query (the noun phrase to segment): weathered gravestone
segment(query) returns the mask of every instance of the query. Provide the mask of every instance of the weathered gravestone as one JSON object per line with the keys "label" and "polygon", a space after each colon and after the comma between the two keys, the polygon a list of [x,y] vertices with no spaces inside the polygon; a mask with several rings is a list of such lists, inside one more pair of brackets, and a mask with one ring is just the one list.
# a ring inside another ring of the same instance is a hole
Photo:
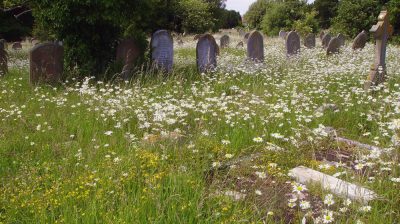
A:
{"label": "weathered gravestone", "polygon": [[193,39],[194,40],[198,40],[203,34],[196,34]]}
{"label": "weathered gravestone", "polygon": [[279,37],[283,39],[285,39],[285,38],[287,34],[288,33],[282,30],[279,32]]}
{"label": "weathered gravestone", "polygon": [[324,37],[325,33],[324,31],[321,31],[319,35],[320,40],[322,41],[323,37]]}
{"label": "weathered gravestone", "polygon": [[371,71],[365,84],[365,89],[367,90],[373,85],[378,85],[385,81],[386,75],[386,61],[385,63],[386,55],[386,50],[388,38],[392,35],[393,31],[393,27],[389,24],[389,16],[387,11],[381,11],[379,15],[377,24],[372,26],[370,30],[374,35],[376,41],[375,48],[375,64],[371,67]]}
{"label": "weathered gravestone", "polygon": [[12,45],[12,49],[15,50],[21,50],[22,48],[22,44],[19,42],[14,42]]}
{"label": "weathered gravestone", "polygon": [[153,34],[151,41],[151,56],[154,66],[159,69],[163,70],[167,72],[171,72],[172,71],[173,63],[173,54],[174,56],[173,47],[173,40],[170,34],[165,30],[159,30]]}
{"label": "weathered gravestone", "polygon": [[63,66],[63,57],[64,51],[63,47],[58,44],[49,42],[37,45],[30,50],[30,80],[31,84],[45,83],[50,84],[56,84],[62,81]]}
{"label": "weathered gravestone", "polygon": [[130,38],[131,39],[125,39],[121,41],[118,45],[117,49],[116,60],[117,62],[121,62],[123,64],[123,68],[121,74],[122,78],[125,79],[129,79],[132,71],[134,67],[135,63],[140,55],[141,55],[141,51],[137,44],[135,40]]}
{"label": "weathered gravestone", "polygon": [[329,43],[331,39],[331,35],[328,33],[324,35],[322,39],[322,46],[325,48],[327,48]]}
{"label": "weathered gravestone", "polygon": [[216,58],[218,54],[218,47],[215,40],[213,36],[209,34],[208,34],[201,36],[197,44],[196,49],[196,53],[197,65],[199,72],[207,72],[213,69],[217,66],[217,60]]}
{"label": "weathered gravestone", "polygon": [[244,36],[244,40],[246,44],[248,41],[248,40],[250,33],[246,33]]}
{"label": "weathered gravestone", "polygon": [[6,41],[2,39],[0,41],[0,76],[5,75],[8,71],[8,66],[7,64],[8,60],[7,56],[7,51],[5,49],[6,45]]}
{"label": "weathered gravestone", "polygon": [[249,36],[247,43],[247,58],[254,61],[263,62],[264,60],[264,42],[263,37],[261,33],[257,31],[254,31],[250,33]]}
{"label": "weathered gravestone", "polygon": [[353,42],[352,48],[353,50],[362,49],[365,47],[368,37],[366,32],[363,30],[362,32],[357,35]]}
{"label": "weathered gravestone", "polygon": [[295,55],[299,53],[300,51],[300,36],[294,31],[292,31],[288,33],[286,37],[286,44],[287,56]]}
{"label": "weathered gravestone", "polygon": [[340,45],[341,47],[340,43],[340,39],[337,37],[335,37],[331,39],[327,47],[327,55],[335,54],[339,53]]}
{"label": "weathered gravestone", "polygon": [[225,36],[222,36],[220,40],[220,44],[221,48],[224,48],[229,46],[230,41],[230,37],[227,35],[223,35]]}
{"label": "weathered gravestone", "polygon": [[238,42],[238,44],[236,46],[236,48],[243,48],[244,46],[244,45],[243,41],[242,41]]}
{"label": "weathered gravestone", "polygon": [[316,39],[315,34],[309,34],[305,37],[304,42],[304,46],[308,48],[314,48],[316,45]]}
{"label": "weathered gravestone", "polygon": [[340,46],[344,46],[345,44],[345,36],[343,34],[339,33],[337,36],[337,37],[339,40]]}

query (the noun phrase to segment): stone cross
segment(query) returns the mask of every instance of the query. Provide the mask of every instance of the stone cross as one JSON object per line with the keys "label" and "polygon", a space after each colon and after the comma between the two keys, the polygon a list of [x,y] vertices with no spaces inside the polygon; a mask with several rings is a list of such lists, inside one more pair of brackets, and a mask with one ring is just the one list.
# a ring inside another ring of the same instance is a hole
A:
{"label": "stone cross", "polygon": [[62,81],[63,65],[63,60],[64,48],[57,43],[49,42],[36,45],[30,51],[30,80],[31,84],[45,83],[48,84],[57,84]]}
{"label": "stone cross", "polygon": [[7,61],[8,63],[7,52],[5,49],[5,47],[6,43],[5,40],[1,39],[0,42],[0,76],[5,74],[8,72],[8,68]]}
{"label": "stone cross", "polygon": [[386,47],[388,39],[393,33],[393,28],[389,22],[389,16],[387,11],[381,11],[379,15],[377,24],[372,26],[369,32],[373,33],[376,41],[375,48],[375,64],[371,68],[371,70],[367,80],[365,83],[365,89],[367,90],[373,85],[378,85],[385,81],[386,71],[386,65],[385,61],[386,57]]}

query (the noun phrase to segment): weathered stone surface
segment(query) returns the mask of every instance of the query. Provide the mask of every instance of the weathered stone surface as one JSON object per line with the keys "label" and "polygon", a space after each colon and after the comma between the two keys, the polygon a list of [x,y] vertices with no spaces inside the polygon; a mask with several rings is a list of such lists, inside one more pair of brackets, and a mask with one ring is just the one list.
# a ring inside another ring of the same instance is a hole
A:
{"label": "weathered stone surface", "polygon": [[305,37],[304,42],[304,46],[308,48],[314,48],[316,45],[316,39],[315,34],[309,34]]}
{"label": "weathered stone surface", "polygon": [[167,72],[171,72],[173,67],[173,58],[174,54],[173,47],[173,40],[170,34],[165,30],[159,30],[153,34],[151,41],[151,56],[153,63],[154,66],[159,69]]}
{"label": "weathered stone surface", "polygon": [[0,41],[0,77],[8,72],[8,66],[7,64],[8,60],[8,56],[7,52],[5,48],[6,48],[6,41],[2,39]]}
{"label": "weathered stone surface", "polygon": [[227,35],[225,35],[221,37],[220,40],[220,47],[223,48],[229,47],[230,41],[230,37]]}
{"label": "weathered stone surface", "polygon": [[301,166],[293,169],[289,172],[291,176],[295,178],[299,183],[306,184],[311,183],[316,184],[320,184],[324,190],[327,190],[343,198],[349,198],[349,199],[361,202],[366,203],[377,198],[377,194],[370,190],[360,186],[347,182],[326,174],[310,169],[306,167]]}
{"label": "weathered stone surface", "polygon": [[30,80],[31,84],[45,83],[50,84],[56,84],[62,82],[63,64],[63,54],[64,52],[63,47],[58,44],[54,43],[45,43],[34,46],[30,51]]}
{"label": "weathered stone surface", "polygon": [[197,40],[204,34],[197,34],[195,35],[193,40]]}
{"label": "weathered stone surface", "polygon": [[345,44],[346,39],[344,35],[340,33],[337,35],[337,37],[339,40],[340,46],[344,46]]}
{"label": "weathered stone surface", "polygon": [[320,40],[322,41],[323,37],[325,36],[325,32],[323,31],[321,31],[319,35]]}
{"label": "weathered stone surface", "polygon": [[331,39],[331,35],[328,33],[327,35],[326,33],[322,39],[322,46],[325,48],[327,48],[329,43]]}
{"label": "weathered stone surface", "polygon": [[264,42],[263,37],[261,33],[257,31],[254,31],[250,33],[249,36],[247,43],[247,58],[254,61],[263,62],[264,60]]}
{"label": "weathered stone surface", "polygon": [[288,33],[286,37],[286,50],[287,56],[295,55],[299,53],[300,51],[300,36],[294,31],[292,31]]}
{"label": "weathered stone surface", "polygon": [[279,37],[283,39],[285,39],[287,34],[287,32],[282,30],[279,32]]}
{"label": "weathered stone surface", "polygon": [[14,42],[12,45],[12,49],[15,50],[21,50],[22,48],[22,44],[19,42]]}
{"label": "weathered stone surface", "polygon": [[244,36],[244,42],[247,43],[248,41],[248,40],[250,33],[246,33]]}
{"label": "weathered stone surface", "polygon": [[363,30],[362,32],[357,35],[353,42],[352,48],[353,50],[362,49],[365,47],[368,37],[366,32]]}
{"label": "weathered stone surface", "polygon": [[125,39],[121,41],[120,42],[117,48],[117,51],[116,60],[120,62],[124,65],[122,71],[121,75],[124,80],[131,78],[131,74],[135,64],[137,60],[140,56],[142,52],[141,51],[135,40],[130,38],[131,39]]}
{"label": "weathered stone surface", "polygon": [[341,47],[339,38],[335,37],[331,39],[327,47],[327,55],[334,54],[335,54],[339,53],[340,45]]}
{"label": "weathered stone surface", "polygon": [[240,29],[239,28],[239,32],[238,30],[240,36],[243,37],[244,37],[244,36],[246,33],[244,30]]}
{"label": "weathered stone surface", "polygon": [[209,34],[206,34],[201,37],[198,42],[196,48],[196,53],[197,65],[199,72],[207,72],[216,68],[217,64],[217,58],[218,51],[216,42],[213,36]]}

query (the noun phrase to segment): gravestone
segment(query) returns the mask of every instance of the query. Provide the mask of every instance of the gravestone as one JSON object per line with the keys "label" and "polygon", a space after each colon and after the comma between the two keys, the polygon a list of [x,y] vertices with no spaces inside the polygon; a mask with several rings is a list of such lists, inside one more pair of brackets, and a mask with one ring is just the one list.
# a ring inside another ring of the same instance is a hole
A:
{"label": "gravestone", "polygon": [[0,41],[0,76],[5,75],[8,71],[8,66],[7,64],[8,60],[8,56],[7,52],[5,48],[6,48],[6,41],[2,39]]}
{"label": "gravestone", "polygon": [[193,40],[197,40],[204,34],[197,34],[195,35]]}
{"label": "gravestone", "polygon": [[337,37],[339,40],[340,46],[344,46],[345,44],[345,36],[343,34],[339,33],[337,36]]}
{"label": "gravestone", "polygon": [[213,36],[209,34],[206,34],[201,37],[198,42],[196,48],[196,55],[197,65],[199,72],[204,73],[202,72],[207,72],[216,68],[217,64],[217,59],[216,59],[218,52],[218,47],[215,40]]}
{"label": "gravestone", "polygon": [[314,48],[316,45],[316,39],[315,34],[309,34],[305,37],[304,42],[304,46],[308,48]]}
{"label": "gravestone", "polygon": [[357,35],[353,42],[352,48],[353,50],[362,49],[365,47],[368,37],[366,31],[363,30],[362,32]]}
{"label": "gravestone", "polygon": [[37,45],[30,50],[30,83],[33,84],[43,83],[52,84],[56,84],[61,82],[63,70],[63,57],[64,51],[63,47],[58,44],[49,42]]}
{"label": "gravestone", "polygon": [[22,48],[22,44],[19,42],[14,42],[12,45],[12,49],[15,50],[21,50]]}
{"label": "gravestone", "polygon": [[257,31],[252,31],[249,35],[247,43],[247,58],[254,61],[263,62],[264,60],[264,42],[263,37],[261,33]]}
{"label": "gravestone", "polygon": [[321,31],[319,35],[320,40],[322,41],[323,37],[325,36],[325,32],[323,31]]}
{"label": "gravestone", "polygon": [[246,33],[244,36],[244,40],[246,44],[248,41],[248,40],[250,33]]}
{"label": "gravestone", "polygon": [[285,38],[287,34],[288,33],[282,30],[279,32],[279,37],[283,39],[285,39]]}
{"label": "gravestone", "polygon": [[222,36],[220,40],[220,44],[221,48],[225,48],[229,46],[230,41],[230,37],[227,35],[223,35],[225,36]]}
{"label": "gravestone", "polygon": [[173,40],[170,34],[165,30],[159,30],[153,34],[151,41],[151,56],[154,66],[159,69],[163,70],[167,72],[171,72],[172,71],[173,63],[173,54],[174,56],[173,47]]}
{"label": "gravestone", "polygon": [[138,58],[141,54],[141,51],[136,42],[134,39],[128,38],[130,39],[124,39],[118,44],[117,49],[116,57],[116,61],[121,62],[123,65],[122,73],[121,74],[122,78],[126,80],[130,78],[130,75]]}
{"label": "gravestone", "polygon": [[300,36],[294,31],[292,31],[288,33],[286,37],[286,41],[285,45],[286,45],[287,56],[295,55],[299,53],[300,51]]}
{"label": "gravestone", "polygon": [[236,46],[236,48],[243,48],[244,46],[244,45],[243,41],[242,41],[238,42],[238,44]]}
{"label": "gravestone", "polygon": [[340,43],[340,39],[337,37],[335,37],[331,39],[327,47],[327,55],[335,54],[339,53],[340,45],[341,47]]}
{"label": "gravestone", "polygon": [[322,44],[323,48],[327,48],[329,43],[331,39],[331,35],[328,33],[324,35],[322,39]]}
{"label": "gravestone", "polygon": [[239,35],[242,37],[244,37],[244,36],[246,33],[244,30],[240,29],[239,31]]}
{"label": "gravestone", "polygon": [[367,90],[373,85],[378,85],[385,81],[386,77],[386,61],[385,63],[386,55],[386,50],[388,38],[390,38],[393,32],[393,28],[390,24],[389,20],[389,16],[387,11],[381,11],[379,15],[377,24],[372,26],[370,32],[374,34],[375,42],[376,40],[375,49],[375,62],[371,69],[370,73],[367,80],[365,84],[365,89]]}

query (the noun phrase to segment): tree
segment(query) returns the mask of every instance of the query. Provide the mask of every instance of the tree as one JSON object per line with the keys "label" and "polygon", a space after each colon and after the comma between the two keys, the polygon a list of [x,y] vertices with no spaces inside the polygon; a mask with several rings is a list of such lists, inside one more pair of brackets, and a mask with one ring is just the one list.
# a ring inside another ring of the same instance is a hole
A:
{"label": "tree", "polygon": [[257,0],[257,1],[250,5],[249,10],[245,13],[244,18],[245,23],[251,28],[254,29],[260,29],[261,27],[261,23],[265,14],[266,14],[266,10],[269,2],[268,0]]}
{"label": "tree", "polygon": [[221,21],[222,19],[222,24],[221,28],[227,29],[234,28],[241,25],[241,16],[239,12],[232,10],[224,10],[223,17],[222,15]]}
{"label": "tree", "polygon": [[328,29],[331,25],[331,21],[336,15],[339,2],[339,0],[315,0],[313,6],[317,13],[316,17],[319,23],[320,28],[324,29]]}
{"label": "tree", "polygon": [[184,19],[182,25],[184,31],[188,33],[202,33],[212,29],[215,25],[216,19],[212,17],[212,13],[210,10],[210,5],[205,2],[201,0],[181,0],[179,4],[180,6],[182,16]]}

